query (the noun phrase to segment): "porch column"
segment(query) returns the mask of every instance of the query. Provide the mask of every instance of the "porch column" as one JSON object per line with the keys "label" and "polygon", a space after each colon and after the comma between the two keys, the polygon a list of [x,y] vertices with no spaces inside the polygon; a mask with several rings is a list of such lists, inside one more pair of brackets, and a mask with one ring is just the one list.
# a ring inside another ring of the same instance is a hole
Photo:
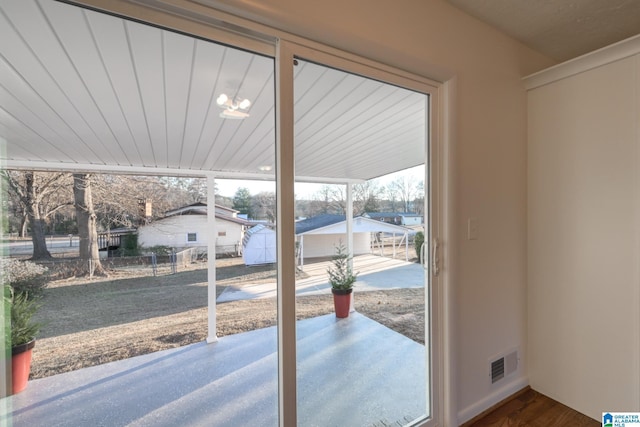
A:
{"label": "porch column", "polygon": [[300,235],[299,246],[300,262],[300,266],[301,270],[304,270],[304,235],[302,234]]}
{"label": "porch column", "polygon": [[[348,263],[349,267],[353,270],[353,260],[354,252],[353,245],[354,247],[353,236],[353,203],[352,184],[347,182],[346,189],[346,222],[347,244],[348,256],[349,254]],[[352,291],[351,295],[349,312],[355,312],[354,301],[355,295]]]}
{"label": "porch column", "polygon": [[408,261],[408,245],[409,247],[408,240],[408,232],[405,231],[405,261],[409,262]]}
{"label": "porch column", "polygon": [[208,240],[208,308],[208,330],[207,343],[217,342],[216,317],[216,249],[217,231],[215,217],[215,176],[212,174],[207,174],[207,218]]}
{"label": "porch column", "polygon": [[349,258],[349,267],[353,269],[353,257],[354,253],[353,248],[353,203],[352,184],[347,182],[346,187],[346,226],[347,242],[346,242]]}
{"label": "porch column", "polygon": [[392,237],[393,259],[397,258],[396,257],[396,243],[395,245],[396,239],[395,235],[396,236],[395,232],[392,233]]}

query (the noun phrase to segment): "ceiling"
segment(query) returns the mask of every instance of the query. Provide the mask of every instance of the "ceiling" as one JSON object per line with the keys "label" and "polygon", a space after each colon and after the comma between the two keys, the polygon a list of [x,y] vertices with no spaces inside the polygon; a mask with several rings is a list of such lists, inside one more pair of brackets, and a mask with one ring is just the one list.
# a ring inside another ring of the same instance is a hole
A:
{"label": "ceiling", "polygon": [[497,28],[535,50],[559,62],[563,62],[636,35],[640,33],[640,1],[635,0],[454,0],[447,1],[473,16]]}
{"label": "ceiling", "polygon": [[[3,0],[0,4],[0,139],[6,141],[0,159],[6,167],[24,167],[77,170],[104,170],[172,174],[202,174],[214,171],[218,177],[251,178],[273,178],[275,162],[274,64],[271,58],[48,0]],[[295,133],[296,175],[303,181],[367,180],[424,163],[426,97],[411,91],[302,61],[295,68]],[[527,45],[561,62],[636,34],[640,24],[640,0],[449,0],[452,4],[518,38]],[[239,120],[221,119],[216,99],[223,92],[232,98],[252,100],[247,119]]]}
{"label": "ceiling", "polygon": [[[6,167],[27,167],[124,171],[128,169],[150,173],[203,173],[213,171],[220,177],[248,178],[273,177],[275,168],[274,61],[270,58],[49,0],[3,0],[0,6],[0,137],[6,141],[6,148],[0,157]],[[305,181],[366,180],[424,163],[425,129],[427,96],[411,91],[310,63],[300,61],[294,70],[296,175]],[[223,118],[216,100],[222,92],[236,100],[249,99],[248,117],[239,121]]]}

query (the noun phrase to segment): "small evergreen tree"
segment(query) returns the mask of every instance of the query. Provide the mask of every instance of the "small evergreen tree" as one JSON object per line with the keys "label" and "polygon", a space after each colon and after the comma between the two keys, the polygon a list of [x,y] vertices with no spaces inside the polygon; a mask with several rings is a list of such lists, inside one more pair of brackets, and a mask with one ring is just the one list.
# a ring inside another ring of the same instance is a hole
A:
{"label": "small evergreen tree", "polygon": [[350,265],[350,258],[346,250],[346,248],[341,241],[339,245],[336,248],[336,253],[332,258],[332,267],[327,268],[327,272],[329,275],[329,282],[333,289],[342,290],[347,290],[352,288],[357,278],[358,273],[354,274]]}

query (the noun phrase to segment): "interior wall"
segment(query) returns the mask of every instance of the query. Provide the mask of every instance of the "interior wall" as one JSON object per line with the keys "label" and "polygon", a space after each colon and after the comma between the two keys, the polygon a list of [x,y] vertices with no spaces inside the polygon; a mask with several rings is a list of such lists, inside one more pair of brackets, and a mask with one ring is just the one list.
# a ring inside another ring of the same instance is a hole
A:
{"label": "interior wall", "polygon": [[640,278],[638,266],[639,195],[638,120],[640,116],[639,72],[640,54],[536,88],[529,92],[529,306],[529,329],[530,381],[533,388],[598,420],[605,411],[640,411],[640,320]]}
{"label": "interior wall", "polygon": [[[450,112],[455,122],[456,141],[450,141],[455,187],[450,190],[455,213],[446,246],[455,259],[450,260],[455,310],[453,342],[456,356],[452,367],[457,378],[453,411],[458,422],[466,421],[528,383],[526,361],[523,356],[518,371],[492,387],[489,380],[489,359],[515,348],[526,350],[526,96],[521,77],[554,64],[550,60],[440,0],[390,2],[379,0],[304,2],[297,0],[221,0],[208,2],[265,24],[443,82],[455,78],[454,111]],[[467,219],[472,217],[477,220],[478,240],[466,240]]]}

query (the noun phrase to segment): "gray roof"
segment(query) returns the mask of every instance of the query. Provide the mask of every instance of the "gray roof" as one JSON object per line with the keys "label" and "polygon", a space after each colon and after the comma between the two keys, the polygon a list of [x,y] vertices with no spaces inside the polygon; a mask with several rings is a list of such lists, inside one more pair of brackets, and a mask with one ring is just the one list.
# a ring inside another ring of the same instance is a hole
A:
{"label": "gray roof", "polygon": [[295,226],[296,234],[300,234],[323,227],[345,221],[346,217],[345,215],[329,214],[321,214],[323,215],[314,216],[298,222],[296,222]]}
{"label": "gray roof", "polygon": [[364,216],[372,218],[381,218],[401,216],[404,217],[421,217],[422,215],[420,214],[408,212],[365,212]]}

